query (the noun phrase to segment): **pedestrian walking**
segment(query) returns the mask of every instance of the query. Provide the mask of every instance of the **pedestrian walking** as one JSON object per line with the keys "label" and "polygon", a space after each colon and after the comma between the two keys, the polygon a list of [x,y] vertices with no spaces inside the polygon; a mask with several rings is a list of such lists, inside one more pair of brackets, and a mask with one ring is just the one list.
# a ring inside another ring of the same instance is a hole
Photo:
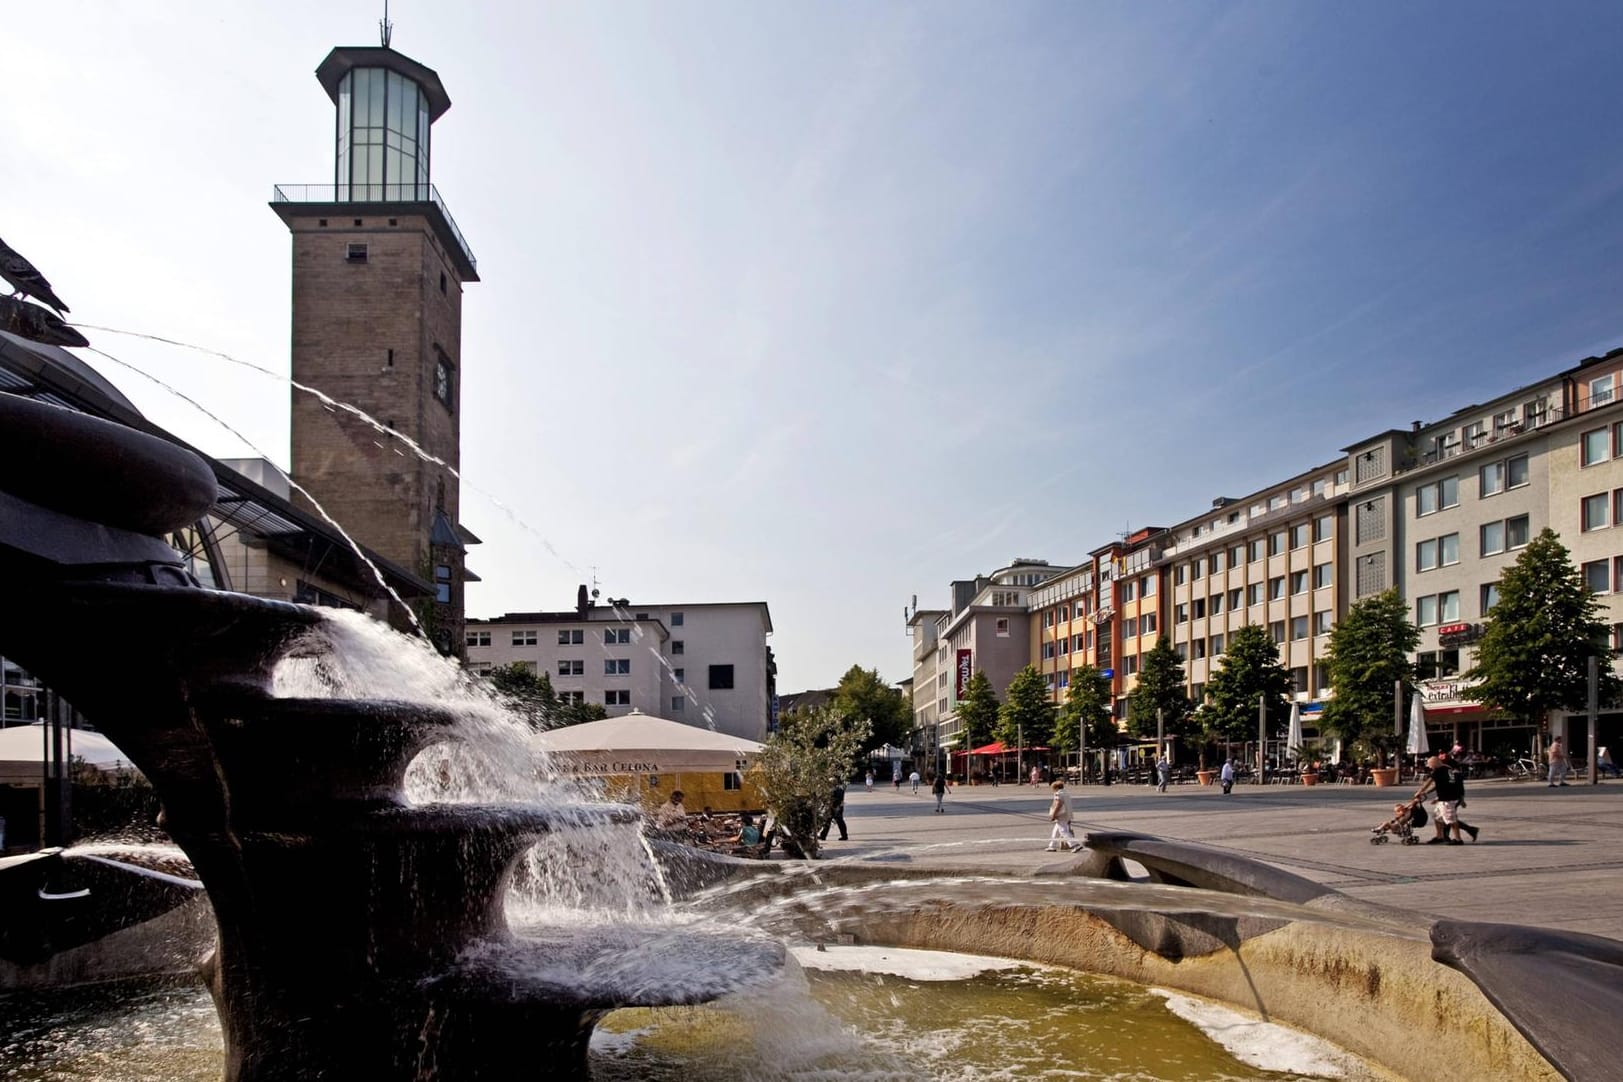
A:
{"label": "pedestrian walking", "polygon": [[839,826],[839,840],[844,841],[848,840],[847,826],[843,817],[843,812],[845,801],[845,788],[844,784],[835,779],[832,784],[830,796],[830,818],[824,824],[819,834],[819,840],[826,840],[831,826]]}
{"label": "pedestrian walking", "polygon": [[1158,792],[1165,793],[1168,787],[1171,767],[1168,757],[1164,754],[1157,761],[1155,770],[1158,780],[1156,788]]}
{"label": "pedestrian walking", "polygon": [[1566,776],[1570,770],[1570,763],[1562,737],[1556,737],[1551,743],[1547,752],[1548,772],[1548,783],[1549,787],[1567,786]]}
{"label": "pedestrian walking", "polygon": [[865,780],[866,788],[867,792],[872,793],[874,790],[874,785],[875,779],[873,771],[869,770],[866,775]]}
{"label": "pedestrian walking", "polygon": [[1221,788],[1224,795],[1230,794],[1235,781],[1235,764],[1233,758],[1226,759],[1221,768],[1220,774]]}
{"label": "pedestrian walking", "polygon": [[935,775],[932,785],[931,790],[935,797],[936,803],[935,813],[944,813],[944,797],[947,791],[947,780],[944,772],[939,772]]}
{"label": "pedestrian walking", "polygon": [[918,770],[911,771],[910,780],[912,793],[916,795],[919,789],[921,778]]}
{"label": "pedestrian walking", "polygon": [[1063,780],[1052,782],[1053,796],[1048,817],[1053,824],[1050,840],[1046,851],[1058,851],[1062,842],[1065,849],[1074,852],[1079,851],[1082,847],[1077,843],[1072,830],[1073,812],[1071,801]]}
{"label": "pedestrian walking", "polygon": [[1425,844],[1463,845],[1463,834],[1469,834],[1474,842],[1479,834],[1479,829],[1460,820],[1458,809],[1464,798],[1464,768],[1453,763],[1447,753],[1440,753],[1426,760],[1428,775],[1415,796],[1416,801],[1422,799],[1429,793],[1436,793],[1433,818],[1437,834]]}

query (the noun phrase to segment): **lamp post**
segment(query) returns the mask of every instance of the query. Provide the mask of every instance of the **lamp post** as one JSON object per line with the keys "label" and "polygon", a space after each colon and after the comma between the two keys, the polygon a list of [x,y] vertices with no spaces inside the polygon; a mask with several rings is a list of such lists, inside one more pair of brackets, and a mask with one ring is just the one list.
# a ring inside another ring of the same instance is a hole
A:
{"label": "lamp post", "polygon": [[1266,764],[1266,694],[1259,694],[1259,765],[1257,773],[1257,785],[1265,784]]}

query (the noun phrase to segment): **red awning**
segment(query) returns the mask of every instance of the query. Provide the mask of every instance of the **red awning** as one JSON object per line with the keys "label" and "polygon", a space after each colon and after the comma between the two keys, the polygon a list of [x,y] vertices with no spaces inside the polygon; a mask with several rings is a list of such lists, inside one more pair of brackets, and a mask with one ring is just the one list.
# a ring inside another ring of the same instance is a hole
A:
{"label": "red awning", "polygon": [[993,755],[1010,754],[1020,751],[1049,751],[1049,747],[1041,746],[1030,746],[1020,749],[1008,747],[1001,742],[994,742],[972,750],[967,754],[978,755]]}

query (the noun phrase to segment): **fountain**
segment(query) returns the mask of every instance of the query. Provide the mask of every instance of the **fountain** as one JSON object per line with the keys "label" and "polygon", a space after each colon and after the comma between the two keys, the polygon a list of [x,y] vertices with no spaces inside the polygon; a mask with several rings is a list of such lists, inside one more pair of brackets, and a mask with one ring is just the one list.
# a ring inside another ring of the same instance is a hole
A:
{"label": "fountain", "polygon": [[[654,986],[631,966],[592,966],[593,950],[636,951],[637,943],[516,937],[507,927],[502,905],[515,857],[550,832],[635,819],[634,810],[617,806],[409,805],[402,792],[409,761],[455,728],[455,711],[416,703],[273,698],[272,670],[320,620],[318,610],[200,588],[159,535],[196,521],[216,499],[214,475],[190,452],[122,426],[11,396],[0,396],[0,563],[30,619],[7,624],[14,638],[2,647],[101,726],[151,781],[162,798],[165,829],[190,859],[209,894],[219,934],[204,974],[224,1026],[228,1081],[325,1077],[479,1079],[504,1074],[506,1064],[541,1055],[557,1074],[583,1074],[591,1026],[608,1008],[706,1000],[776,961],[776,949],[738,945],[739,964],[706,981],[690,974],[674,992]],[[571,983],[523,977],[562,952],[583,977]],[[87,628],[115,646],[88,663],[83,645]]]}
{"label": "fountain", "polygon": [[[214,477],[195,456],[161,440],[87,416],[0,393],[0,565],[27,620],[0,625],[0,652],[19,659],[113,737],[158,789],[168,833],[190,858],[212,904],[218,936],[203,973],[221,1019],[227,1080],[336,1078],[461,1080],[509,1076],[509,1064],[541,1062],[548,1077],[585,1077],[592,1027],[613,1008],[704,1002],[778,968],[784,939],[959,950],[1044,962],[1235,1003],[1323,1036],[1400,1075],[1429,1076],[1440,1062],[1464,1077],[1610,1078],[1609,1026],[1623,1008],[1623,947],[1596,937],[1440,921],[1426,930],[1411,915],[1361,903],[1259,863],[1135,834],[1090,835],[1087,854],[1028,878],[948,876],[895,864],[766,865],[654,846],[666,890],[777,939],[685,929],[511,928],[503,903],[516,858],[540,839],[576,837],[634,821],[635,811],[614,805],[410,804],[403,794],[410,761],[457,730],[458,709],[419,702],[273,696],[273,669],[308,646],[317,610],[200,588],[159,534],[197,520],[215,500]],[[691,960],[677,983],[656,979],[684,956]],[[1127,884],[1129,861],[1151,881]],[[84,649],[88,628],[105,647]]]}

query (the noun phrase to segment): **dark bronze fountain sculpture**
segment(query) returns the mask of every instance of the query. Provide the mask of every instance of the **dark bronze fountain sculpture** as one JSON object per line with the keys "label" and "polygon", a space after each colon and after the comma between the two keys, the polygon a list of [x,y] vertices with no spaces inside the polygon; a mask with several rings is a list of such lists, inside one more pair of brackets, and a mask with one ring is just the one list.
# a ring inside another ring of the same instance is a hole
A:
{"label": "dark bronze fountain sculpture", "polygon": [[[162,534],[196,523],[216,499],[215,477],[196,455],[157,438],[71,411],[0,393],[0,564],[17,618],[0,623],[0,652],[21,662],[104,730],[150,779],[163,802],[165,830],[190,858],[212,901],[219,939],[203,970],[223,1023],[227,1082],[278,1079],[478,1079],[513,1076],[512,1064],[528,1064],[539,1077],[585,1076],[586,1045],[595,1021],[611,1007],[708,1000],[736,982],[739,966],[717,965],[715,977],[686,981],[673,993],[620,964],[591,979],[593,942],[543,943],[510,932],[502,907],[512,864],[521,852],[551,831],[636,818],[631,808],[599,805],[558,810],[526,805],[409,805],[402,794],[406,768],[420,749],[443,738],[459,719],[448,709],[406,702],[278,699],[268,693],[273,668],[321,619],[315,609],[200,588]],[[561,949],[583,958],[574,981],[543,980],[536,961]],[[637,942],[620,935],[613,950],[636,952]]]}

